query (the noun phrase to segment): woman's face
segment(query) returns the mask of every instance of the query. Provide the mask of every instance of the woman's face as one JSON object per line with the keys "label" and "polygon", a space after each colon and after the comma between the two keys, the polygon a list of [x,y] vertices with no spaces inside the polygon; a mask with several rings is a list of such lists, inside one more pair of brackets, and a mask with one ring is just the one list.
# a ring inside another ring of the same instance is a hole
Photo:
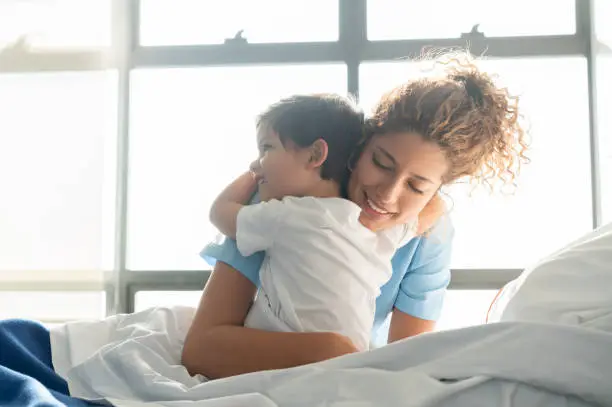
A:
{"label": "woman's face", "polygon": [[373,136],[354,167],[349,181],[348,192],[350,199],[362,208],[360,220],[365,226],[374,231],[386,229],[395,225],[415,220],[421,211],[438,190],[442,183],[443,176],[448,171],[448,164],[443,152],[435,143],[426,141],[417,133],[402,132]]}

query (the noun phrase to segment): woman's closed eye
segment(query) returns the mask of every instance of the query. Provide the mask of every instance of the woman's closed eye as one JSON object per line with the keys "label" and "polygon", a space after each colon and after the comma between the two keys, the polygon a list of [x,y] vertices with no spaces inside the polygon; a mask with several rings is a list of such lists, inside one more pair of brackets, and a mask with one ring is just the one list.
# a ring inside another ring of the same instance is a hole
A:
{"label": "woman's closed eye", "polygon": [[[372,160],[375,166],[379,167],[380,168],[385,171],[392,171],[394,170],[393,166],[386,164],[382,163],[380,159],[378,158],[376,154],[372,154]],[[416,193],[420,195],[424,195],[425,191],[416,186],[415,186],[413,182],[408,182],[407,185],[409,189]]]}
{"label": "woman's closed eye", "polygon": [[416,187],[410,182],[409,181],[408,186],[409,188],[416,193],[420,195],[423,195],[425,192],[422,190]]}
{"label": "woman's closed eye", "polygon": [[372,154],[372,161],[374,164],[376,166],[386,171],[393,171],[393,167],[390,165],[382,163],[382,161],[378,158],[376,154]]}
{"label": "woman's closed eye", "polygon": [[[394,164],[390,163],[390,164],[385,163],[378,157],[377,153],[372,153],[372,160],[373,164],[384,171],[390,172],[395,171]],[[425,191],[419,187],[415,185],[414,180],[407,181],[407,187],[414,192],[420,195],[425,194]]]}

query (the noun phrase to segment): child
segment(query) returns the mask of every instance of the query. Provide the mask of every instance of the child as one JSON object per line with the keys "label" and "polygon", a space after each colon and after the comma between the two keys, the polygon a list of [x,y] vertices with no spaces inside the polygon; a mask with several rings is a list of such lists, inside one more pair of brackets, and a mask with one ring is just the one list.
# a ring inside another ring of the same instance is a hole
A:
{"label": "child", "polygon": [[[346,335],[360,351],[368,349],[375,309],[375,301],[381,288],[391,277],[391,258],[395,250],[414,235],[412,225],[400,225],[382,232],[370,231],[359,222],[361,207],[345,198],[344,188],[350,174],[347,164],[363,136],[363,114],[351,101],[340,96],[327,94],[289,97],[273,105],[257,119],[257,135],[260,159],[252,165],[252,170],[238,178],[220,194],[211,207],[211,221],[225,235],[236,239],[238,248],[244,257],[259,251],[267,251],[260,272],[261,287],[245,322],[245,326],[272,331],[331,331]],[[245,205],[258,187],[262,203]]]}

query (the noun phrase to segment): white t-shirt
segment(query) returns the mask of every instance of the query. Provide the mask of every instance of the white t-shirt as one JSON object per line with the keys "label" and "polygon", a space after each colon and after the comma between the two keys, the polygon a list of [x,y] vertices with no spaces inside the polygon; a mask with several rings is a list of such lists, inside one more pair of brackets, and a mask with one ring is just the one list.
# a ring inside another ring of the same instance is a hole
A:
{"label": "white t-shirt", "polygon": [[237,246],[242,255],[247,256],[259,251],[267,251],[260,270],[260,290],[245,322],[245,326],[274,331],[293,331],[298,332],[331,331],[346,335],[361,351],[368,348],[375,310],[375,302],[380,292],[380,287],[390,279],[392,273],[391,259],[396,249],[404,244],[414,236],[412,225],[402,225],[375,234],[358,221],[361,209],[351,201],[339,198],[285,197],[282,201],[274,200],[244,207],[239,213],[237,220]]}

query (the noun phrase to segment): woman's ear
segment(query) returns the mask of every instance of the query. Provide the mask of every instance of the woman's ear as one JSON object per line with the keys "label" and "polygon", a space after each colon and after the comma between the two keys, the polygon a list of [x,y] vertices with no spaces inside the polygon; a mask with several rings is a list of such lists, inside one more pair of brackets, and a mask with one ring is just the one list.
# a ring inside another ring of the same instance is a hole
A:
{"label": "woman's ear", "polygon": [[326,160],[328,156],[328,145],[326,141],[322,139],[318,139],[308,148],[309,152],[308,165],[309,168],[317,168],[321,166]]}

